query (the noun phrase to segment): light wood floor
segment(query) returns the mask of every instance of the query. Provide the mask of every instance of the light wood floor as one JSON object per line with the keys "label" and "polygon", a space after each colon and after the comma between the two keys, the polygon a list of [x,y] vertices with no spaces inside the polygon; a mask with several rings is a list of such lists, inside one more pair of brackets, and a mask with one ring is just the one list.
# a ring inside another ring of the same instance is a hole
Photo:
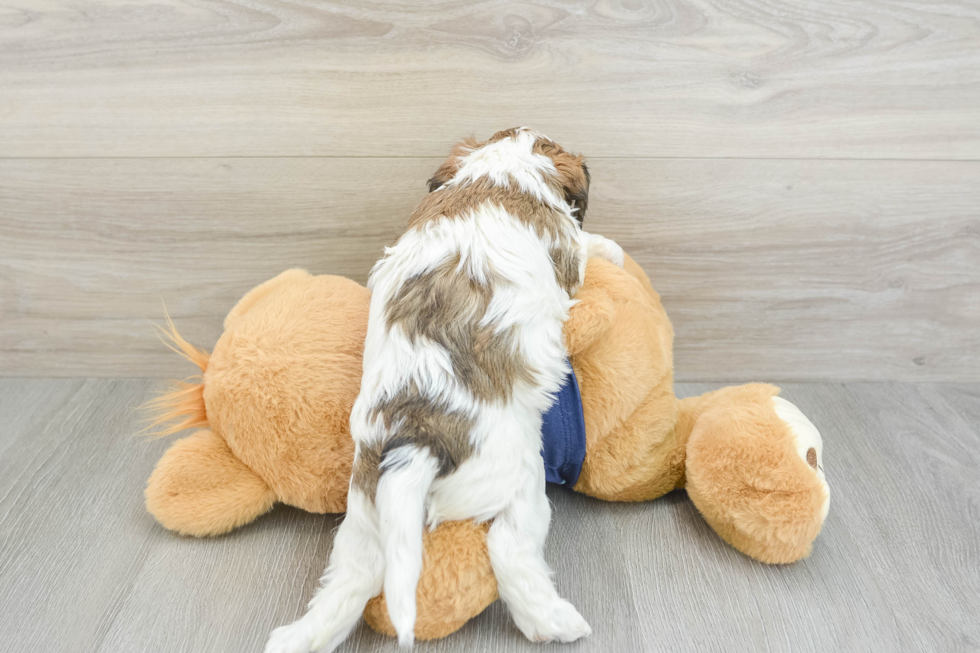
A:
{"label": "light wood floor", "polygon": [[452,142],[521,124],[531,125],[590,158],[594,183],[587,226],[620,241],[650,274],[675,324],[678,380],[834,380],[980,381],[980,87],[980,4],[973,0],[667,0],[380,2],[342,0],[0,0],[0,376],[166,377],[186,373],[146,321],[162,318],[162,298],[188,339],[210,349],[220,333],[221,317],[245,291],[291,266],[364,280],[372,264],[397,236]]}
{"label": "light wood floor", "polygon": [[[313,0],[0,0],[0,378],[0,387],[0,652],[259,652],[269,630],[300,615],[323,566],[338,519],[282,508],[225,538],[181,539],[159,528],[142,507],[142,487],[168,442],[136,440],[134,407],[152,395],[160,377],[184,376],[189,368],[159,343],[151,324],[167,308],[188,340],[209,349],[220,335],[221,318],[245,291],[291,266],[363,280],[384,246],[395,239],[452,142],[523,123],[588,156],[594,179],[587,228],[619,240],[651,276],[676,327],[676,378],[689,381],[796,380],[784,390],[824,432],[831,513],[810,560],[771,568],[743,557],[716,538],[681,491],[649,504],[615,506],[551,488],[555,516],[547,550],[561,591],[579,607],[596,631],[588,641],[548,651],[980,651],[980,207],[980,4],[974,0],[536,0],[528,3]],[[523,640],[498,602],[457,634],[418,651],[540,651]],[[360,627],[345,649],[395,651],[394,643]],[[699,393],[715,386],[685,384],[678,394]]]}
{"label": "light wood floor", "polygon": [[[551,487],[554,515],[547,553],[560,589],[590,620],[595,635],[576,645],[545,647],[557,651],[977,651],[980,641],[980,386],[972,384],[811,383],[786,385],[783,392],[821,428],[832,498],[828,520],[809,560],[780,568],[756,563],[723,544],[705,524],[682,491],[648,504],[610,504]],[[50,380],[4,379],[0,389],[0,650],[30,652],[259,652],[270,629],[300,615],[327,557],[338,516],[315,516],[283,507],[228,536],[208,540],[182,539],[160,528],[143,509],[141,487],[168,442],[136,439],[133,408],[152,394],[159,382],[143,380]],[[440,642],[419,644],[417,651],[541,651],[521,638],[499,601],[459,632]],[[342,650],[397,651],[396,645],[361,625]],[[698,394],[716,386],[681,384],[678,395]]]}

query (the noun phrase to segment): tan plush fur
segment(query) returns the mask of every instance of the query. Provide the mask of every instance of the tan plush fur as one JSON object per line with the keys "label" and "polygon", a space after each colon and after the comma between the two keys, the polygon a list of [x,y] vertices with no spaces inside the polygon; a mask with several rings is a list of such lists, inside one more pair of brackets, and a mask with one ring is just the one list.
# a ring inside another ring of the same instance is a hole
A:
{"label": "tan plush fur", "polygon": [[761,384],[750,384],[734,388],[727,388],[682,402],[682,412],[690,411],[687,452],[687,492],[707,522],[731,545],[750,556],[767,563],[789,563],[809,555],[813,541],[819,533],[822,521],[819,517],[827,493],[811,468],[796,452],[787,425],[773,413],[771,398],[778,393],[777,387]]}
{"label": "tan plush fur", "polygon": [[[252,520],[279,501],[315,512],[343,512],[354,450],[347,421],[359,384],[370,291],[347,279],[290,270],[249,292],[227,316],[224,333],[209,358],[174,335],[175,346],[203,368],[203,383],[185,386],[159,400],[154,409],[182,427],[195,424],[209,428],[177,442],[158,463],[146,490],[147,508],[165,527],[191,535],[217,535]],[[581,389],[586,423],[587,455],[575,490],[610,501],[646,501],[683,486],[708,523],[737,550],[765,562],[786,563],[806,556],[820,529],[825,492],[812,469],[794,451],[793,436],[773,408],[774,386],[742,385],[678,402],[672,390],[672,328],[659,299],[643,271],[628,256],[624,269],[595,258],[589,261],[585,281],[565,328],[566,341]],[[426,557],[418,592],[417,639],[441,637],[456,630],[497,598],[485,540],[485,528],[468,523],[446,523],[425,537]],[[379,631],[393,634],[382,595],[368,604],[364,617]]]}
{"label": "tan plush fur", "polygon": [[[423,536],[425,556],[417,594],[419,616],[426,615],[417,622],[415,635],[417,639],[425,640],[443,637],[459,629],[472,617],[498,598],[486,543],[487,524],[468,522],[447,522]],[[384,595],[382,594],[370,601],[365,609],[364,616],[369,625],[376,630],[390,636],[395,636],[395,630],[388,618]]]}

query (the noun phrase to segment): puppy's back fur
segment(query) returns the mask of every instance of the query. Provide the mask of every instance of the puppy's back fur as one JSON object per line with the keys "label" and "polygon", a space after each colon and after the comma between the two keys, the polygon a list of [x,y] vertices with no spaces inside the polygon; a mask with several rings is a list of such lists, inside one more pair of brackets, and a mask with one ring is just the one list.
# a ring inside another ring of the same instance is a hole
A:
{"label": "puppy's back fur", "polygon": [[[409,229],[373,268],[369,283],[372,292],[361,389],[350,419],[356,450],[347,517],[340,529],[357,547],[335,551],[324,577],[324,589],[312,600],[310,613],[299,622],[273,634],[269,652],[339,644],[356,621],[356,615],[383,582],[390,617],[403,646],[413,643],[416,587],[422,563],[422,529],[426,519],[432,527],[446,519],[494,520],[487,539],[501,595],[522,631],[530,638],[570,641],[591,632],[579,614],[555,593],[542,553],[550,515],[540,454],[541,417],[568,371],[561,327],[582,277],[592,238],[580,229],[587,202],[589,175],[582,161],[534,131],[519,129],[498,133],[485,143],[462,142],[429,183],[431,191],[409,220]],[[299,647],[287,648],[292,636]]]}

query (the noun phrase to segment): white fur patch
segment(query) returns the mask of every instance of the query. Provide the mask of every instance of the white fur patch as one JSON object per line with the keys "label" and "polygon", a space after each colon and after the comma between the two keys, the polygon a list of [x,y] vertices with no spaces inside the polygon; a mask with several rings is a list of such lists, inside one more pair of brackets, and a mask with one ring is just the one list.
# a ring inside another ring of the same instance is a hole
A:
{"label": "white fur patch", "polygon": [[403,446],[388,454],[382,463],[382,469],[387,470],[380,476],[375,504],[378,510],[381,540],[384,546],[385,564],[384,588],[389,616],[402,646],[413,646],[416,615],[416,589],[422,566],[422,535],[425,516],[425,503],[428,491],[438,471],[438,462],[427,452]]}
{"label": "white fur patch", "polygon": [[553,162],[546,156],[533,153],[533,147],[538,138],[547,138],[531,130],[522,127],[513,138],[506,138],[481,148],[460,159],[460,167],[450,184],[459,184],[482,178],[489,178],[496,186],[509,187],[513,179],[522,192],[528,193],[558,209],[571,213],[571,208],[544,182],[543,173],[552,174],[556,172]]}
{"label": "white fur patch", "polygon": [[369,499],[359,489],[351,487],[348,496],[348,513],[335,535],[329,563],[321,579],[321,587],[330,588],[329,592],[320,591],[314,596],[304,617],[294,623],[274,630],[265,648],[265,653],[308,653],[313,650],[332,650],[344,640],[356,624],[368,600],[381,591],[384,572],[384,559],[374,508]]}
{"label": "white fur patch", "polygon": [[817,467],[815,473],[826,491],[826,498],[821,511],[821,520],[825,519],[828,513],[830,492],[823,469],[822,439],[818,430],[796,405],[781,397],[775,395],[772,399],[776,415],[788,425],[795,438],[797,454],[806,462],[809,449],[815,449],[817,457]]}

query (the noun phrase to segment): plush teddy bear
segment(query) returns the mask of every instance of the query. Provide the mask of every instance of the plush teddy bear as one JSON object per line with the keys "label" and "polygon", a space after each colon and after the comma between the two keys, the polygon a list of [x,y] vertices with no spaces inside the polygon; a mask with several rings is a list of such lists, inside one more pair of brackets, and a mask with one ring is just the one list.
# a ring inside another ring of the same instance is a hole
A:
{"label": "plush teddy bear", "polygon": [[[827,514],[829,493],[822,469],[821,439],[811,422],[772,385],[752,384],[723,389],[679,401],[673,392],[672,328],[659,299],[642,269],[628,256],[624,268],[593,258],[565,327],[565,340],[580,393],[579,415],[584,419],[584,458],[572,489],[608,501],[647,501],[683,487],[708,523],[734,548],[765,563],[788,563],[807,556]],[[358,391],[370,292],[350,279],[290,270],[250,291],[225,317],[224,332],[210,355],[189,345],[171,326],[170,335],[177,349],[201,367],[202,383],[185,383],[154,403],[166,434],[194,426],[203,429],[175,443],[160,460],[146,488],[146,507],[165,528],[195,536],[218,535],[250,522],[280,502],[318,513],[344,511],[353,453],[348,416]],[[417,639],[430,639],[454,632],[498,597],[485,541],[486,526],[454,521],[425,534],[426,559],[418,588]],[[374,629],[393,635],[382,595],[369,602],[364,616]]]}

